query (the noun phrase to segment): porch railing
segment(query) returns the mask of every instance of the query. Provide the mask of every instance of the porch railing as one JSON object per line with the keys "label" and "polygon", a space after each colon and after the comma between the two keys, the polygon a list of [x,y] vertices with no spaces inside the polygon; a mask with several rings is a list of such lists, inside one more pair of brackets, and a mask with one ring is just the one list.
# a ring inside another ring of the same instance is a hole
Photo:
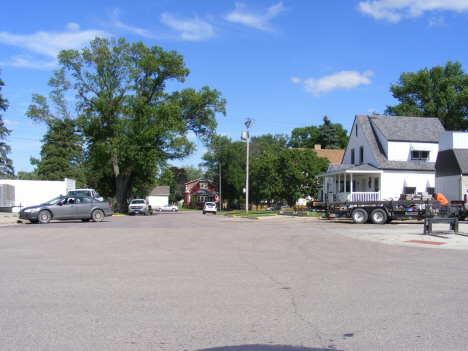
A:
{"label": "porch railing", "polygon": [[347,200],[350,201],[380,201],[380,193],[378,192],[354,192],[350,194],[348,194]]}

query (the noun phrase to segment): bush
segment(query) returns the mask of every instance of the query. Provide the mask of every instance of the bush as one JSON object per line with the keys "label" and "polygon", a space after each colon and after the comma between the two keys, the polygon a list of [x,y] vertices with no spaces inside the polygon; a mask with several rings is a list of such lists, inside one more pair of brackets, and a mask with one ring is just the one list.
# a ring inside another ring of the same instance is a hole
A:
{"label": "bush", "polygon": [[305,207],[307,206],[304,206],[294,205],[293,208],[295,212],[305,212],[307,208]]}

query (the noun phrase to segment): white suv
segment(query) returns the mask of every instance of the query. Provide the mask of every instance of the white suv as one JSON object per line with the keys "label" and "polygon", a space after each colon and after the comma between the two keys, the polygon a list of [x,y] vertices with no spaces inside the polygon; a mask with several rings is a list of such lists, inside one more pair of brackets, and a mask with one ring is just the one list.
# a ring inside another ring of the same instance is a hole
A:
{"label": "white suv", "polygon": [[216,203],[214,202],[206,202],[203,209],[203,214],[206,214],[208,212],[213,212],[211,213],[216,214],[217,210]]}

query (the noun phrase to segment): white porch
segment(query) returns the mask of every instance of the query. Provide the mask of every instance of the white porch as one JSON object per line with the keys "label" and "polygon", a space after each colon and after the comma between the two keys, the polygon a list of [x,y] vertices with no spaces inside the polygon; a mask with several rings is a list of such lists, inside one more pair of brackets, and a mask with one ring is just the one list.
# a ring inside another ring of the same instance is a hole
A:
{"label": "white porch", "polygon": [[338,201],[342,202],[347,201],[381,201],[381,190],[382,170],[371,170],[361,171],[350,169],[345,169],[341,171],[337,171],[319,175],[319,177],[323,177],[323,197],[322,201]]}

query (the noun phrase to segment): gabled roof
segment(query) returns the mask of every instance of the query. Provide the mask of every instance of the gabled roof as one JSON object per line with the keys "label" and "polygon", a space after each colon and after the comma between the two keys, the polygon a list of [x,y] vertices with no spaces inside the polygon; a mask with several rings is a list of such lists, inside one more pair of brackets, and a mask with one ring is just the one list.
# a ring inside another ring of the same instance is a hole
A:
{"label": "gabled roof", "polygon": [[443,176],[449,176],[463,174],[465,175],[468,174],[468,149],[450,149],[439,152],[436,163],[436,176],[440,177]]}
{"label": "gabled roof", "polygon": [[170,195],[170,186],[158,186],[152,190],[150,194],[150,196],[161,196]]}
{"label": "gabled roof", "polygon": [[192,189],[195,185],[201,182],[207,182],[212,184],[214,183],[210,180],[204,177],[201,177],[201,178],[194,180],[188,182],[184,184],[186,186],[188,184],[193,184],[186,189],[184,190],[187,192]]}
{"label": "gabled roof", "polygon": [[432,117],[415,117],[393,116],[382,116],[367,116],[383,134],[387,140],[392,141],[423,142],[438,143],[438,132],[446,131],[438,118]]}
{"label": "gabled roof", "polygon": [[[382,126],[388,136],[386,140],[399,141],[429,142],[438,141],[438,133],[445,130],[439,120],[435,118],[416,117],[383,116],[365,115],[355,115],[358,121],[368,142],[379,169],[398,170],[409,170],[434,171],[435,162],[405,161],[389,161],[384,152],[383,148],[378,139],[374,128],[378,127],[381,132],[384,133],[378,125]],[[415,138],[410,138],[408,132],[404,130],[399,130],[399,128],[407,128],[416,133]],[[415,131],[415,126],[426,131]],[[389,126],[392,122],[396,126]],[[400,118],[404,119],[401,121],[397,120]],[[423,137],[427,139],[422,141]],[[388,118],[388,121],[383,121]],[[371,124],[374,123],[375,127]]]}

